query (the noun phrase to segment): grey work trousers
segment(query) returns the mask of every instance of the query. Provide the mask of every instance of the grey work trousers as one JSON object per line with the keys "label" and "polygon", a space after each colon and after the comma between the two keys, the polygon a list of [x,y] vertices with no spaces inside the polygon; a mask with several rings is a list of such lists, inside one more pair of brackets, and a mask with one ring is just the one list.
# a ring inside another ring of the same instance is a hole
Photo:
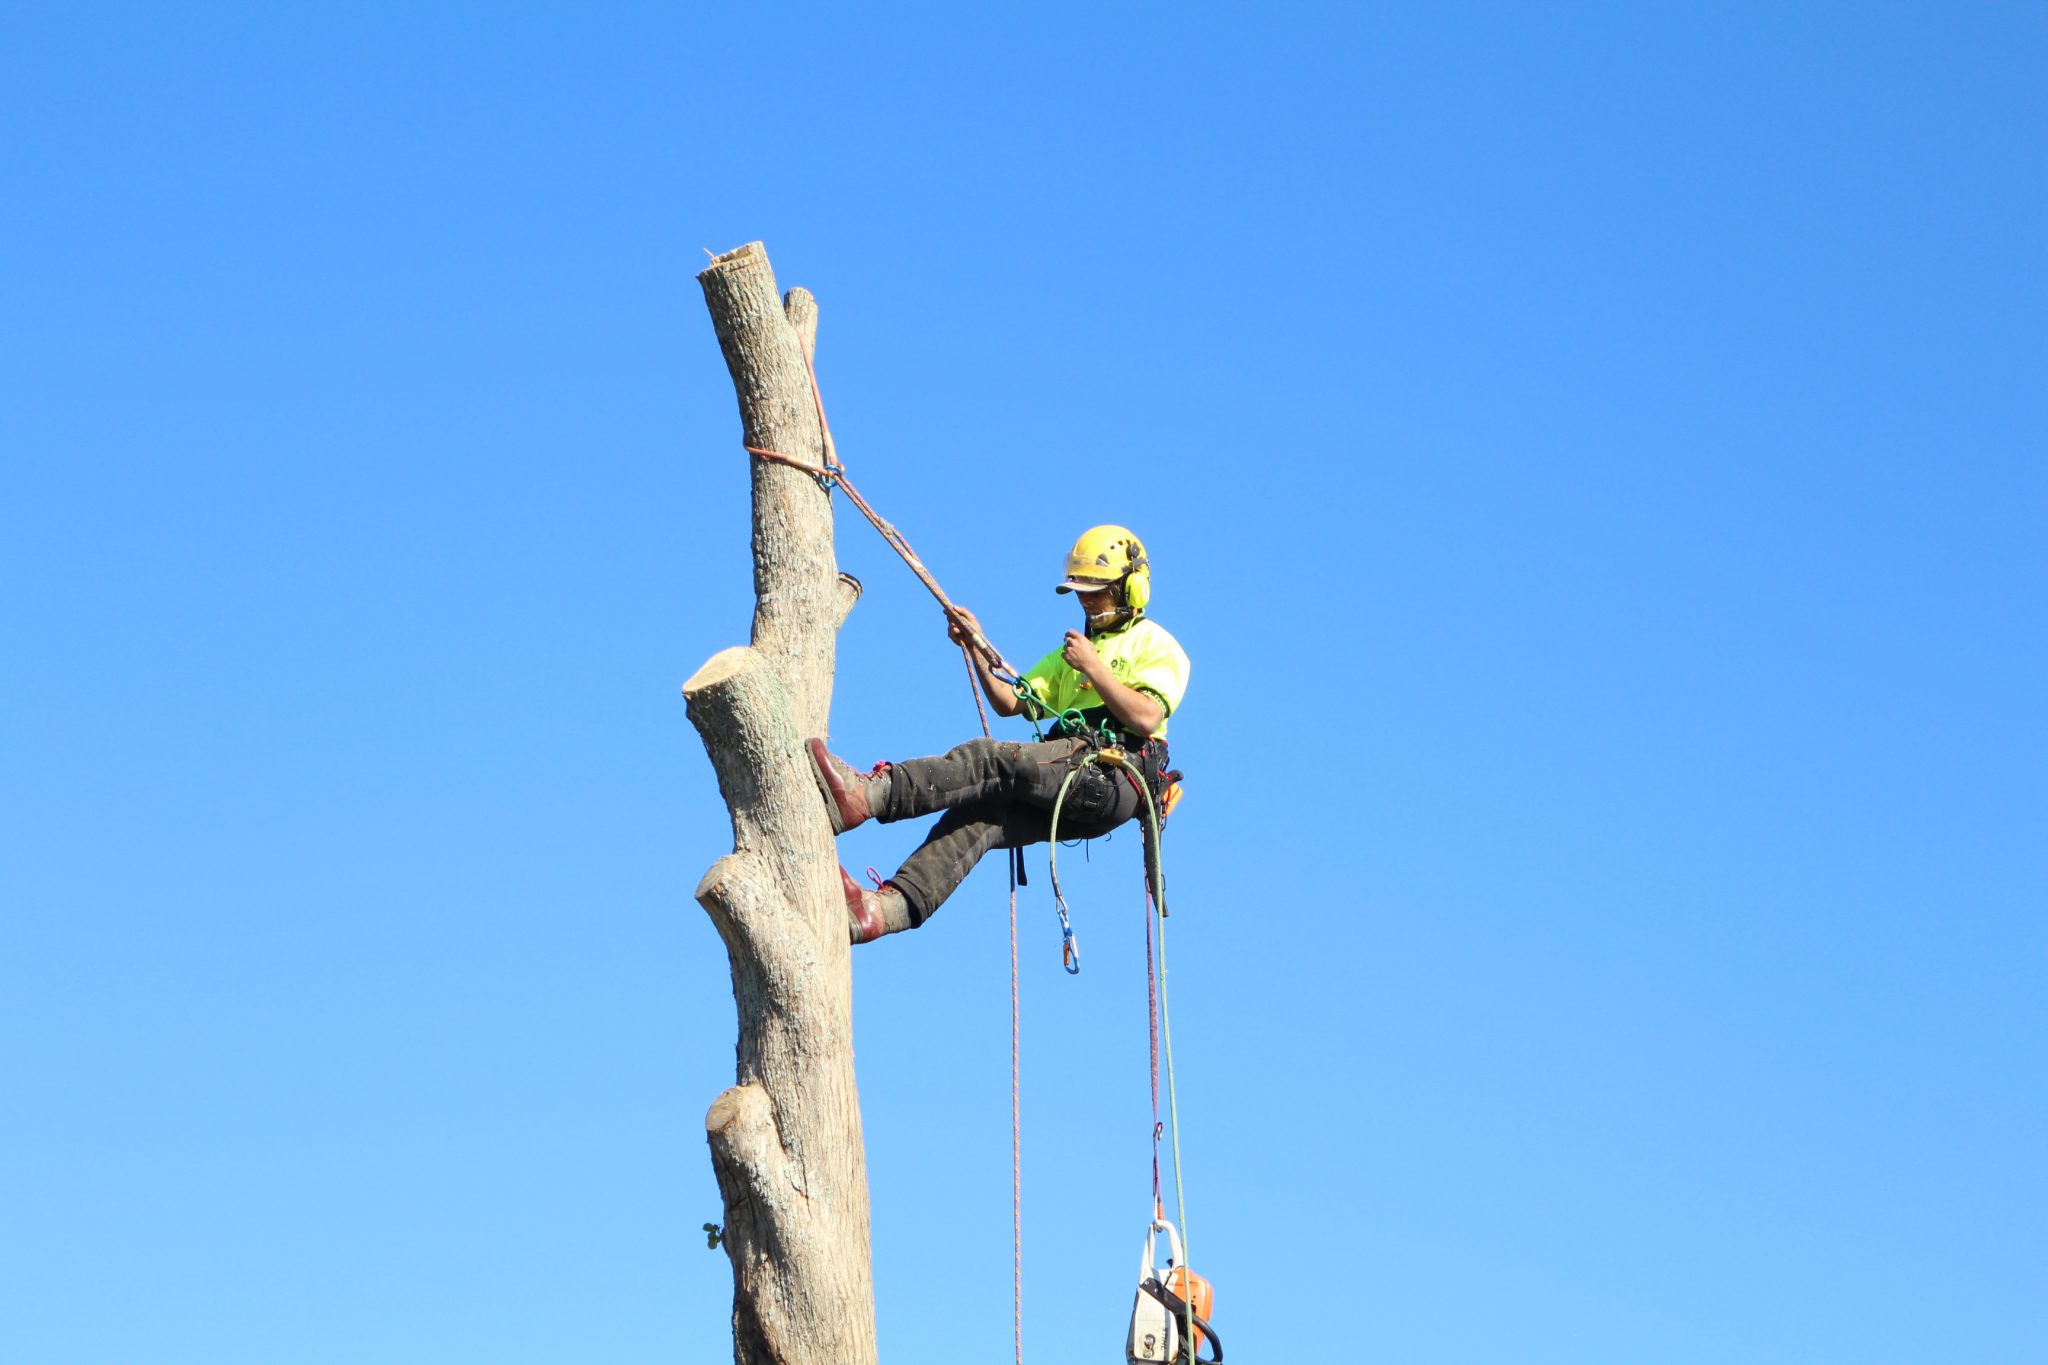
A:
{"label": "grey work trousers", "polygon": [[[1016,848],[1050,839],[1051,813],[1063,782],[1091,748],[1085,740],[1068,737],[1024,744],[977,737],[939,756],[915,759],[892,765],[885,809],[877,817],[886,823],[946,812],[891,880],[906,898],[913,924],[922,924],[964,880],[981,857],[993,848]],[[1076,776],[1059,811],[1062,838],[1094,838],[1130,820],[1142,810],[1145,800],[1124,769],[1095,763]]]}

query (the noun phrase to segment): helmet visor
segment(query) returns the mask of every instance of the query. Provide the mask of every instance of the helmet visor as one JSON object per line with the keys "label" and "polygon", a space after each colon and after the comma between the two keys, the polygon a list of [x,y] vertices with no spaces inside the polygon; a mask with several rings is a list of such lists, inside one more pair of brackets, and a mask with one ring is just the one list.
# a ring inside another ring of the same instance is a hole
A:
{"label": "helmet visor", "polygon": [[1055,593],[1113,591],[1117,586],[1118,580],[1114,579],[1105,580],[1076,577],[1071,577],[1056,585]]}

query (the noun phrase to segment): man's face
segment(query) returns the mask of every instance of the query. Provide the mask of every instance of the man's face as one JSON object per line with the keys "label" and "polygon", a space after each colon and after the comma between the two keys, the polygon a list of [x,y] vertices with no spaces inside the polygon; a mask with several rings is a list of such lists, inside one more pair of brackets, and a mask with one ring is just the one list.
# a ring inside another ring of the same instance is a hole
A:
{"label": "man's face", "polygon": [[1079,591],[1075,594],[1090,625],[1105,621],[1114,616],[1116,609],[1114,589],[1105,588],[1097,591]]}

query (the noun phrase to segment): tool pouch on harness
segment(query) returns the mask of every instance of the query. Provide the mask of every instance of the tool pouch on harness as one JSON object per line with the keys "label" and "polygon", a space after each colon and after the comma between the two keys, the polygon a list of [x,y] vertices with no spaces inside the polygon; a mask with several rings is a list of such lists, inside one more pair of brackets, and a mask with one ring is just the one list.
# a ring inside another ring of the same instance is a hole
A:
{"label": "tool pouch on harness", "polygon": [[[1178,793],[1168,794],[1183,776],[1179,771],[1170,771],[1167,741],[1162,738],[1142,739],[1124,730],[1097,709],[1083,712],[1068,712],[1059,717],[1051,732],[1053,738],[1082,738],[1093,752],[1113,748],[1122,750],[1127,757],[1126,767],[1143,781],[1163,819],[1170,810]],[[1089,724],[1089,717],[1099,717],[1096,724]]]}
{"label": "tool pouch on harness", "polygon": [[[1201,1312],[1212,1311],[1213,1292],[1207,1282],[1178,1263],[1182,1256],[1178,1232],[1172,1223],[1161,1218],[1148,1227],[1127,1346],[1128,1365],[1220,1365],[1224,1357],[1221,1339]],[[1155,1238],[1160,1231],[1167,1233],[1170,1251],[1168,1268],[1156,1269],[1151,1266]],[[1203,1345],[1212,1352],[1207,1357],[1196,1354]]]}
{"label": "tool pouch on harness", "polygon": [[1178,784],[1184,774],[1178,771],[1169,771],[1170,761],[1167,742],[1164,738],[1152,738],[1130,748],[1132,770],[1137,773],[1148,789],[1162,826],[1179,797]]}

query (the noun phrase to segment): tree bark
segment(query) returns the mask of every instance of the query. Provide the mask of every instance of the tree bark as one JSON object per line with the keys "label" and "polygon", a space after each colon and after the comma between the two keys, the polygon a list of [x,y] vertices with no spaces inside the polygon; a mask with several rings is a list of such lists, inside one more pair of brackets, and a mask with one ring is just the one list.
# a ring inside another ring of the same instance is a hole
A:
{"label": "tree bark", "polygon": [[[696,893],[727,946],[738,1016],[737,1083],[713,1101],[705,1125],[726,1215],[723,1239],[734,1274],[734,1357],[737,1365],[871,1365],[876,1359],[868,1194],[852,1049],[848,924],[831,829],[802,748],[803,739],[827,733],[837,631],[859,594],[859,583],[835,570],[830,492],[802,471],[742,454],[751,467],[756,605],[751,644],[720,651],[683,686],[689,715],[704,741],[731,816],[734,848],[707,871]],[[805,358],[816,336],[817,305],[802,289],[781,300],[765,250],[757,242],[716,258],[699,277],[738,398],[745,443],[822,465],[830,454]]]}

